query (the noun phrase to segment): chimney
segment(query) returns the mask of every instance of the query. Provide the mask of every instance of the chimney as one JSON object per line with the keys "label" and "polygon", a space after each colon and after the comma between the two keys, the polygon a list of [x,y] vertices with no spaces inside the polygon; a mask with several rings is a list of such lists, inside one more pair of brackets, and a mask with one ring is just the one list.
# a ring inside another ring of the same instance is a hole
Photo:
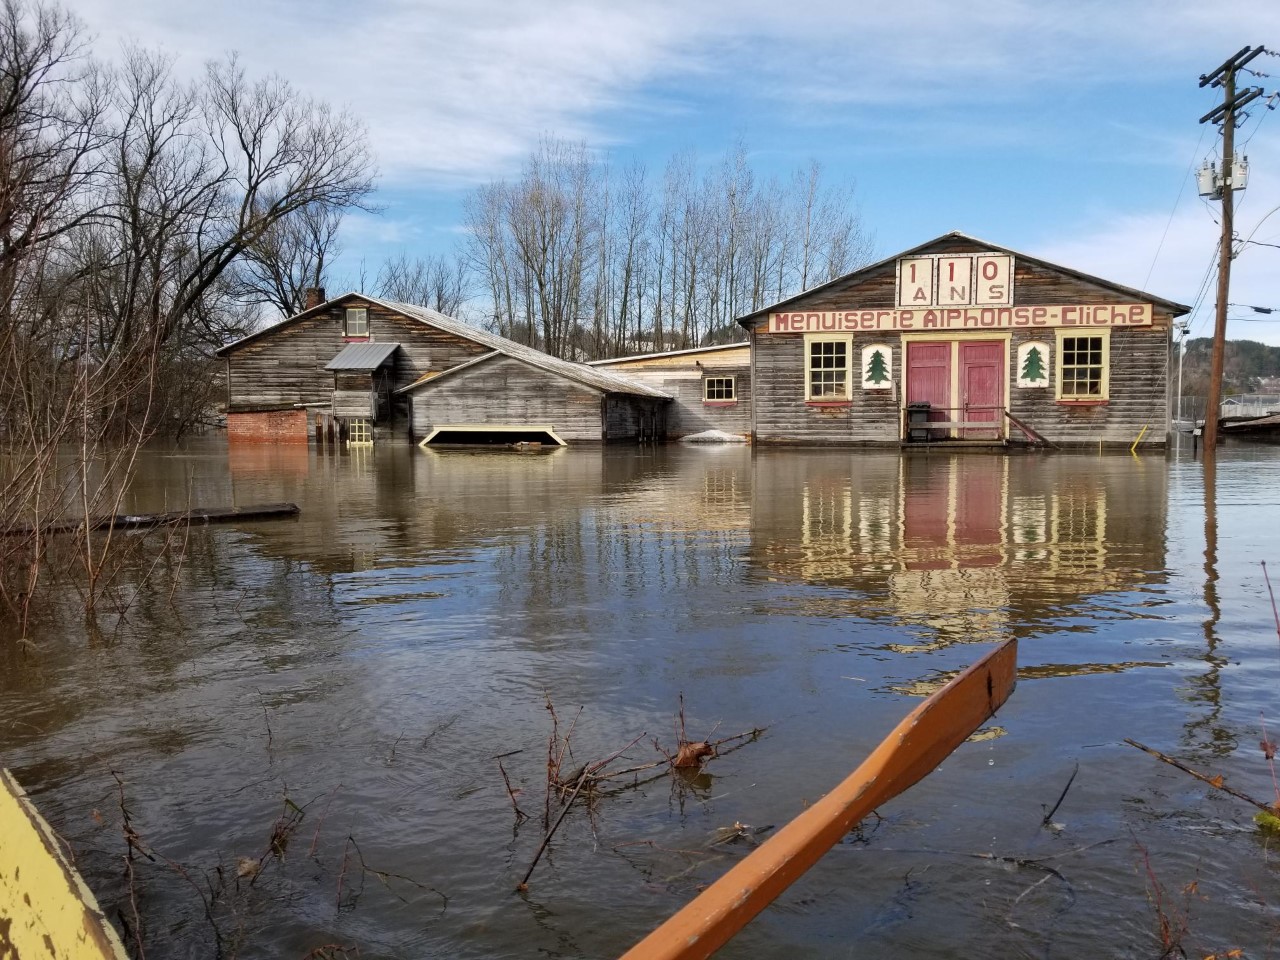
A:
{"label": "chimney", "polygon": [[312,309],[319,306],[325,302],[325,290],[321,287],[309,287],[304,290],[304,311]]}

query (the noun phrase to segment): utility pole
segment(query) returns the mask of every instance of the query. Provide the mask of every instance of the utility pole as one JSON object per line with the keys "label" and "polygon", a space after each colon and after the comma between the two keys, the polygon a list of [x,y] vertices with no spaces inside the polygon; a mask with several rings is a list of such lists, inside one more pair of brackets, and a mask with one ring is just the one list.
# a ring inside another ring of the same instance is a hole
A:
{"label": "utility pole", "polygon": [[1236,93],[1236,72],[1266,50],[1263,46],[1251,47],[1247,46],[1211,73],[1200,77],[1199,87],[1221,86],[1224,90],[1222,103],[1200,119],[1200,123],[1210,122],[1222,124],[1222,211],[1218,285],[1213,350],[1203,438],[1205,456],[1215,456],[1218,439],[1218,423],[1220,414],[1231,262],[1233,257],[1233,206],[1234,138],[1237,112],[1248,103],[1262,95],[1262,87],[1251,87]]}

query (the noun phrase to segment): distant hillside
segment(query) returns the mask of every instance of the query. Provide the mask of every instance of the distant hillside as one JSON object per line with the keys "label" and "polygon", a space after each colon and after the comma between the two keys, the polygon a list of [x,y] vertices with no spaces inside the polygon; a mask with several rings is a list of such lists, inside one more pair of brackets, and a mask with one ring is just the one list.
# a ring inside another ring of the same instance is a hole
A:
{"label": "distant hillside", "polygon": [[[1280,393],[1280,348],[1248,340],[1228,340],[1225,346],[1223,391],[1225,395],[1248,393]],[[1203,396],[1207,394],[1213,342],[1211,338],[1196,338],[1188,341],[1183,362],[1183,395],[1188,397]]]}

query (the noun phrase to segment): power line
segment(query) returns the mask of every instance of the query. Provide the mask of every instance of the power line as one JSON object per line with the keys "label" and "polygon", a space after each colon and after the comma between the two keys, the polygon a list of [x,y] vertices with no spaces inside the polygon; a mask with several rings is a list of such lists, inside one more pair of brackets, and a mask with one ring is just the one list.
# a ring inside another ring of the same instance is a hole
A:
{"label": "power line", "polygon": [[1179,190],[1167,222],[1141,288],[1146,289],[1149,282],[1175,216],[1187,183],[1191,176],[1207,128],[1202,126],[1200,137],[1194,150],[1186,172],[1180,184]]}
{"label": "power line", "polygon": [[1268,115],[1276,109],[1276,102],[1280,97],[1280,93],[1272,93],[1262,105],[1266,108],[1258,114],[1257,118],[1252,130],[1241,145],[1242,150],[1248,147],[1249,144],[1260,128],[1263,121]]}

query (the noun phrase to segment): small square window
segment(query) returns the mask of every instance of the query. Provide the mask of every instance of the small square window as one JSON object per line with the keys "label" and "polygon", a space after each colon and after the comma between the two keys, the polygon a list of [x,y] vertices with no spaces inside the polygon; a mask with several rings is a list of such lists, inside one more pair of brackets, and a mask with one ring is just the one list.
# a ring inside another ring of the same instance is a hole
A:
{"label": "small square window", "polygon": [[736,400],[735,387],[735,377],[729,376],[727,377],[708,377],[704,379],[704,402],[723,402]]}
{"label": "small square window", "polygon": [[1064,335],[1060,338],[1059,397],[1065,400],[1101,400],[1107,398],[1107,339],[1105,335],[1078,336]]}
{"label": "small square window", "polygon": [[346,308],[344,322],[344,336],[351,337],[363,337],[368,336],[368,312],[366,308]]}
{"label": "small square window", "polygon": [[806,337],[808,399],[815,401],[844,401],[850,397],[850,338],[824,338]]}

